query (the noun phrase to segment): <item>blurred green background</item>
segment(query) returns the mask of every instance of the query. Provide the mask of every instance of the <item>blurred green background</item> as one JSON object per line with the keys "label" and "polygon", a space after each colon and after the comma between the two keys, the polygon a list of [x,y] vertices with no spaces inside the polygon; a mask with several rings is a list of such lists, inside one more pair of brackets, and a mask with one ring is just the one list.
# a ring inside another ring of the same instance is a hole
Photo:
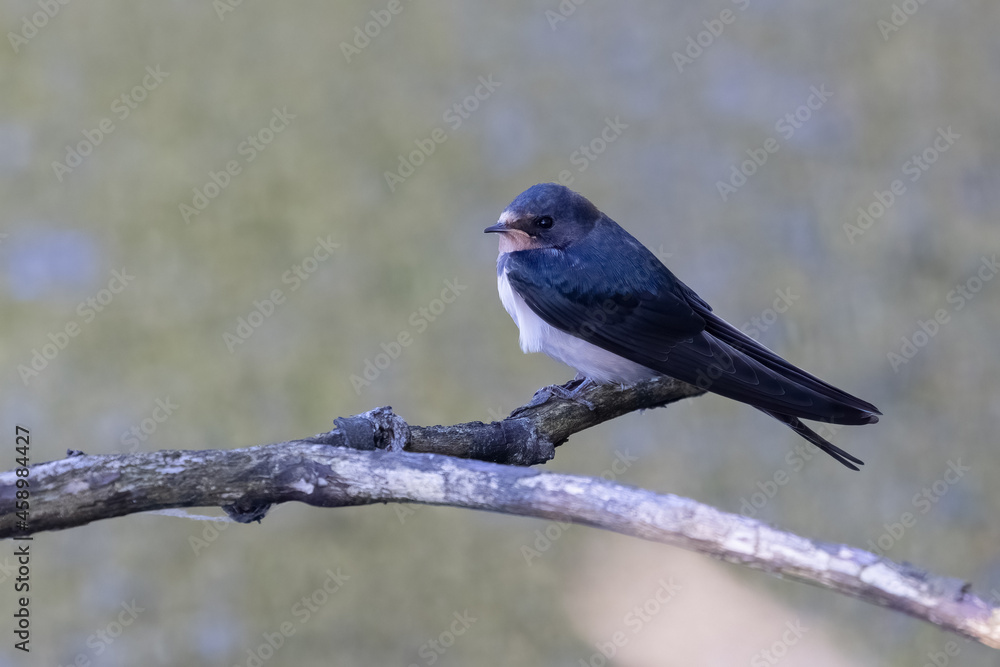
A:
{"label": "blurred green background", "polygon": [[[31,428],[33,461],[61,458],[68,447],[94,454],[174,448],[233,448],[328,431],[333,418],[388,404],[415,425],[496,419],[573,371],[539,355],[523,356],[495,289],[496,238],[481,234],[513,197],[535,182],[564,178],[658,254],[720,313],[795,363],[878,405],[886,415],[877,427],[839,429],[832,440],[868,463],[855,474],[826,457],[799,458],[800,438],[755,410],[713,396],[610,422],[572,438],[546,468],[594,476],[632,458],[620,481],[744,512],[808,537],[860,546],[972,582],[982,595],[1000,587],[998,458],[1000,286],[992,260],[1000,246],[999,5],[990,1],[796,3],[785,1],[420,3],[414,2],[7,2],[0,4],[0,192],[0,300],[2,307],[4,470],[14,467],[14,423]],[[139,664],[300,665],[600,665],[617,631],[626,639],[607,665],[846,665],[999,664],[994,652],[893,612],[672,549],[582,527],[450,509],[388,505],[329,511],[288,503],[257,526],[230,526],[144,514],[37,537],[32,566],[33,652],[17,652],[5,628],[0,665]],[[412,340],[368,386],[351,382],[403,331]],[[3,628],[11,626],[13,545],[0,552]],[[459,287],[452,303],[434,303],[450,283]]]}

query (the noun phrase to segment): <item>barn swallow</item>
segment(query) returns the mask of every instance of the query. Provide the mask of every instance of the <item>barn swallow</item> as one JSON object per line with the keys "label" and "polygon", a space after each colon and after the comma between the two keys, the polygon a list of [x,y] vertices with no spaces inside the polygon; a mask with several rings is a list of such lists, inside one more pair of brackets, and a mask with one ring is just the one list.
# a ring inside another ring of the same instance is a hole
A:
{"label": "barn swallow", "polygon": [[775,418],[849,468],[856,470],[863,462],[829,442],[802,423],[800,418],[850,426],[877,423],[878,408],[829,384],[786,361],[715,314],[710,305],[682,282],[648,249],[584,197],[557,183],[537,184],[519,195],[502,213],[497,223],[483,231],[499,234],[498,289],[502,303],[518,327],[523,352],[541,352],[578,370],[579,376],[593,382],[628,384],[665,375],[750,405]]}

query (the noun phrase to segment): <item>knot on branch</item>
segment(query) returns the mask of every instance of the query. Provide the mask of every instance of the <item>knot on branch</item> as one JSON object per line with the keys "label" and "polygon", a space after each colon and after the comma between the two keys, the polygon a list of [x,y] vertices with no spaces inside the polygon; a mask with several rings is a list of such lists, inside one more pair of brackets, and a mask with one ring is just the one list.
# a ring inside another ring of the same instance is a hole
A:
{"label": "knot on branch", "polygon": [[546,462],[555,456],[555,446],[552,441],[540,434],[530,419],[508,418],[501,421],[486,425],[471,454],[471,458],[519,466],[531,466]]}
{"label": "knot on branch", "polygon": [[247,524],[255,521],[260,523],[273,505],[273,503],[246,496],[231,504],[222,505],[221,508],[232,520],[238,523]]}
{"label": "knot on branch", "polygon": [[370,451],[378,449],[396,452],[403,452],[410,439],[410,426],[400,417],[393,413],[390,406],[376,408],[367,412],[347,418],[339,417],[334,420],[334,424],[343,434],[346,446],[359,450]]}

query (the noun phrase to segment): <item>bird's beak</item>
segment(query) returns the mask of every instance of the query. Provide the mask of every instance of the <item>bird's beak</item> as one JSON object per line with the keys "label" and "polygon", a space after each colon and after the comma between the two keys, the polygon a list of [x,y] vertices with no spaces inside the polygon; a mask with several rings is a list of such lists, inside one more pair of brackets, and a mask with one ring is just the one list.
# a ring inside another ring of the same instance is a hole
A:
{"label": "bird's beak", "polygon": [[505,222],[499,222],[494,225],[484,229],[484,233],[500,233],[508,231],[510,229]]}

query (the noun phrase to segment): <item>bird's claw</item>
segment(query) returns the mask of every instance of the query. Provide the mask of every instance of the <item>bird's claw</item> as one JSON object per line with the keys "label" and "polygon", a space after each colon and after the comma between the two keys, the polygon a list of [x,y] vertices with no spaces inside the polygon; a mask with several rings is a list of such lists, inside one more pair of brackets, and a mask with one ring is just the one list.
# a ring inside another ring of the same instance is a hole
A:
{"label": "bird's claw", "polygon": [[526,407],[531,407],[543,404],[551,398],[558,398],[578,403],[586,407],[591,411],[596,410],[596,406],[591,402],[585,399],[580,395],[582,391],[592,383],[589,378],[584,377],[578,374],[574,379],[564,385],[552,385],[544,387],[536,391],[532,399]]}

